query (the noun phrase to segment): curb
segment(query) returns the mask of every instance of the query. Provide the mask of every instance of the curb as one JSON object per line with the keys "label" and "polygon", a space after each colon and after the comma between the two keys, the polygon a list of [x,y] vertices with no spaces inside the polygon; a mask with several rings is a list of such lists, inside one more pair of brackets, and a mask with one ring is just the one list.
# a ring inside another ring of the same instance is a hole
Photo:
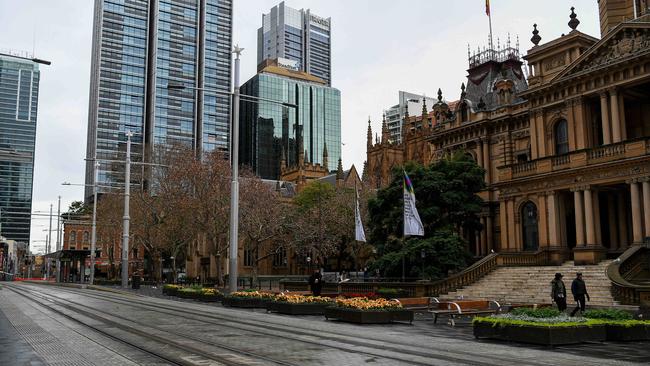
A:
{"label": "curb", "polygon": [[70,283],[61,283],[41,281],[34,281],[26,280],[21,282],[33,284],[63,287],[83,289],[88,289],[98,291],[109,292],[123,295],[136,296],[145,296],[139,294],[120,290],[101,286],[95,285],[82,284]]}

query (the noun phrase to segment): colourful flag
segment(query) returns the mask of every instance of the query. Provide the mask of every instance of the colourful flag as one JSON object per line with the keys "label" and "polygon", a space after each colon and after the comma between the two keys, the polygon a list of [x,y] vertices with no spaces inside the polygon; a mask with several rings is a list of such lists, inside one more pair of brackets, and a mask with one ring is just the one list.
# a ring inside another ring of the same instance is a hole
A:
{"label": "colourful flag", "polygon": [[358,191],[356,191],[356,195],[355,216],[355,240],[358,241],[362,242],[366,242],[366,239],[362,221],[361,219],[359,203],[359,196]]}
{"label": "colourful flag", "polygon": [[486,15],[490,16],[490,1],[488,0],[486,0]]}
{"label": "colourful flag", "polygon": [[404,236],[424,236],[424,230],[422,222],[417,211],[414,191],[412,182],[404,170],[404,193],[403,191],[404,199]]}

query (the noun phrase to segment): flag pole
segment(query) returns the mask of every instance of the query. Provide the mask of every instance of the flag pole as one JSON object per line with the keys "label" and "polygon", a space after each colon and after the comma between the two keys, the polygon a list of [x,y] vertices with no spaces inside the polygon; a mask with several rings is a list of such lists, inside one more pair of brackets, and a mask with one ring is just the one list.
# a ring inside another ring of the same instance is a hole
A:
{"label": "flag pole", "polygon": [[493,40],[492,29],[491,16],[491,12],[490,1],[488,0],[486,0],[486,12],[488,16],[489,20],[489,24],[490,44],[490,49],[492,54],[494,53]]}

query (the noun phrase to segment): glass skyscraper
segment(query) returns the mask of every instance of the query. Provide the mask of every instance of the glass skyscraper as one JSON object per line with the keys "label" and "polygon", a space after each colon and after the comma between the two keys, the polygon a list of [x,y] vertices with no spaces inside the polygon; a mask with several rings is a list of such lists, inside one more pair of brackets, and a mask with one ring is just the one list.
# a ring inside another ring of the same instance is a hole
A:
{"label": "glass skyscraper", "polygon": [[[95,6],[87,154],[86,183],[92,185],[94,180],[92,159],[96,158],[100,161],[98,184],[102,186],[121,186],[124,181],[124,165],[127,129],[135,133],[132,139],[132,161],[153,161],[160,150],[180,143],[200,151],[219,149],[227,151],[229,146],[230,110],[230,98],[196,91],[192,87],[231,92],[232,4],[232,0],[96,0]],[[146,168],[137,165],[132,168],[132,183],[147,182]],[[171,90],[166,88],[169,83],[188,86],[183,90]],[[92,187],[86,187],[86,198],[92,196]]]}
{"label": "glass skyscraper", "polygon": [[289,167],[297,165],[302,150],[306,162],[323,164],[323,150],[327,146],[328,158],[328,167],[330,171],[336,170],[341,153],[341,124],[340,91],[327,86],[323,80],[301,72],[285,70],[277,66],[269,66],[241,86],[241,93],[284,103],[298,105],[296,107],[265,101],[254,102],[240,101],[240,162],[249,165],[260,178],[279,180],[281,163],[284,159]]}
{"label": "glass skyscraper", "polygon": [[0,226],[0,232],[5,238],[29,244],[31,217],[34,160],[39,84],[40,75],[38,64],[31,59],[4,54],[0,54]]}
{"label": "glass skyscraper", "polygon": [[284,5],[284,1],[272,8],[268,14],[263,14],[262,21],[262,27],[258,29],[257,56],[257,63],[261,64],[264,60],[277,59],[281,65],[299,71],[304,71],[325,80],[327,85],[331,87],[331,18],[323,18],[314,14],[308,9],[297,10]]}

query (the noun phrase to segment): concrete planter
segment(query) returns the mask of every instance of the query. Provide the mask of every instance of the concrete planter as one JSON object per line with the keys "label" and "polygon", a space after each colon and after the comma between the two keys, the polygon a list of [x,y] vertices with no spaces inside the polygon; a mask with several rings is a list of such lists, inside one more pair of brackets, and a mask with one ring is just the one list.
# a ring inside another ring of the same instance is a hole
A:
{"label": "concrete planter", "polygon": [[283,302],[278,302],[272,301],[267,304],[267,311],[273,312],[277,312],[282,314],[295,315],[323,315],[325,312],[325,308],[332,305],[332,303],[305,303],[299,304]]}
{"label": "concrete planter", "polygon": [[650,340],[650,324],[643,324],[628,326],[621,325],[615,324],[606,324],[606,340],[611,341],[645,341]]}
{"label": "concrete planter", "polygon": [[360,310],[331,306],[325,308],[324,316],[329,320],[330,318],[352,323],[363,324],[384,324],[394,322],[407,322],[412,323],[414,314],[413,311],[400,309],[396,310]]}
{"label": "concrete planter", "polygon": [[474,337],[479,338],[487,338],[508,341],[552,346],[574,344],[585,342],[601,342],[606,340],[605,325],[561,327],[547,327],[504,325],[498,324],[494,327],[492,323],[482,322],[473,322]]}
{"label": "concrete planter", "polygon": [[227,307],[248,308],[265,308],[270,301],[271,300],[255,297],[243,297],[229,296],[225,296],[222,300],[222,304]]}

